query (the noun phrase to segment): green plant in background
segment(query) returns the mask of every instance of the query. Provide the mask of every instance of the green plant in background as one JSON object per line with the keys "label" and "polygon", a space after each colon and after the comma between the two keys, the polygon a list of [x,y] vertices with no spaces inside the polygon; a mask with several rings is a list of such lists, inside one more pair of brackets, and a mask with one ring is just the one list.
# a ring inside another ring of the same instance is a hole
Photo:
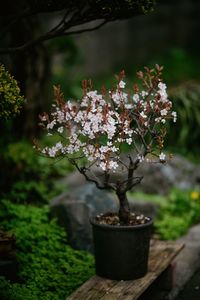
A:
{"label": "green plant in background", "polygon": [[0,299],[9,300],[62,300],[86,280],[94,274],[93,263],[93,257],[84,251],[76,251],[67,245],[66,235],[63,229],[57,225],[55,220],[49,220],[49,209],[46,207],[37,207],[30,205],[21,205],[12,203],[7,200],[2,200],[0,206],[0,215],[1,227],[5,230],[10,231],[16,235],[17,247],[17,257],[19,264],[19,274],[21,281],[20,283],[11,283],[3,278],[0,279]]}
{"label": "green plant in background", "polygon": [[185,234],[190,226],[199,222],[200,222],[200,195],[199,191],[193,190],[195,191],[182,191],[174,188],[168,197],[168,199],[162,207],[161,205],[160,213],[158,217],[155,221],[155,227],[156,231],[162,239],[175,239]]}
{"label": "green plant in background", "polygon": [[36,155],[32,147],[32,144],[27,141],[23,140],[19,142],[6,145],[0,149],[0,157],[1,155],[0,166],[1,170],[4,170],[4,174],[0,181],[0,195],[3,197],[8,197],[11,201],[24,203],[28,202],[39,203],[43,203],[49,201],[54,196],[62,192],[68,188],[57,181],[59,178],[67,175],[71,169],[69,166],[68,162],[63,160],[56,163],[51,163],[48,159],[38,155]]}
{"label": "green plant in background", "polygon": [[165,196],[161,195],[145,194],[141,192],[132,192],[128,195],[133,199],[151,202],[158,206],[158,210],[159,212],[154,221],[155,232],[156,236],[160,239],[169,240],[173,240],[178,238],[185,234],[190,227],[195,224],[200,222],[200,191],[195,189],[191,191],[185,191],[177,189],[172,189],[169,195]]}
{"label": "green plant in background", "polygon": [[64,92],[69,98],[78,98],[81,96],[82,92],[80,85],[82,78],[79,71],[77,71],[80,67],[84,60],[84,58],[80,48],[76,44],[73,38],[69,37],[65,37],[58,40],[51,40],[50,44],[50,48],[53,52],[57,53],[57,55],[53,62],[52,66],[53,72],[52,80],[52,85],[61,85]]}
{"label": "green plant in background", "polygon": [[173,48],[167,50],[165,54],[159,57],[158,56],[153,59],[151,63],[152,65],[156,62],[160,62],[159,63],[167,66],[166,70],[165,68],[165,73],[163,77],[165,81],[169,83],[171,85],[177,84],[190,80],[198,80],[199,78],[199,72],[200,64],[199,55],[188,51],[182,48],[172,47]]}
{"label": "green plant in background", "polygon": [[[173,151],[185,155],[194,160],[199,160],[199,132],[198,128],[200,127],[200,78],[199,74],[200,64],[199,55],[185,50],[185,49],[174,47],[166,51],[165,55],[153,59],[151,63],[154,64],[155,61],[167,66],[165,69],[164,80],[168,82],[169,86],[169,98],[173,101],[174,107],[177,112],[177,121],[176,128],[173,130],[169,128],[170,134],[167,139],[167,143]],[[176,149],[174,146],[174,140],[176,140]]]}
{"label": "green plant in background", "polygon": [[194,81],[189,81],[184,83],[183,83],[174,88],[170,90],[170,97],[173,101],[175,109],[178,115],[177,123],[177,127],[172,131],[172,135],[169,135],[170,140],[169,141],[172,145],[176,137],[176,146],[180,148],[187,149],[190,153],[192,149],[192,151],[199,154],[199,137],[200,129],[199,131],[200,125],[200,82]]}
{"label": "green plant in background", "polygon": [[20,95],[20,90],[17,82],[9,73],[1,63],[0,66],[0,119],[8,119],[14,116],[20,112],[21,108],[25,101],[24,97]]}

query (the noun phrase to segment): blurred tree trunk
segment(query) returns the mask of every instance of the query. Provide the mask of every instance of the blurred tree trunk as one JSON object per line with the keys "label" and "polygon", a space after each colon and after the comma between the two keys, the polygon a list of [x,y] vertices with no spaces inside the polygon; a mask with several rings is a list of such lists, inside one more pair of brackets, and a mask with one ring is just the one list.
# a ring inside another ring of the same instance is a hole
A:
{"label": "blurred tree trunk", "polygon": [[[22,92],[25,96],[27,100],[26,104],[20,115],[16,120],[17,124],[16,133],[18,137],[27,137],[31,138],[35,136],[38,130],[37,122],[38,118],[38,114],[42,112],[47,108],[48,104],[48,87],[50,75],[50,66],[51,58],[49,53],[47,49],[44,44],[39,44],[31,48],[24,52],[20,52],[15,54],[11,58],[12,73],[18,82]],[[33,19],[35,21],[28,20],[25,22],[19,22],[17,27],[12,30],[10,37],[13,44],[20,43],[28,39],[32,39],[36,32],[41,30],[41,21]]]}

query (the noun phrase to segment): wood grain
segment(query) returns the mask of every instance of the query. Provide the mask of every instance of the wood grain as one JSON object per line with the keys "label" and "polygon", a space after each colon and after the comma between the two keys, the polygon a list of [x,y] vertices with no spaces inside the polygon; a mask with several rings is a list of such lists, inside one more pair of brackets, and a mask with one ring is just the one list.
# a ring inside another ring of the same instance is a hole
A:
{"label": "wood grain", "polygon": [[175,257],[185,245],[175,242],[151,241],[150,253],[149,258],[149,265],[148,272],[145,276],[141,278],[136,280],[122,281],[117,281],[101,278],[97,276],[94,276],[86,282],[79,288],[70,296],[65,300],[134,300],[139,298],[142,294],[166,269],[171,263]]}

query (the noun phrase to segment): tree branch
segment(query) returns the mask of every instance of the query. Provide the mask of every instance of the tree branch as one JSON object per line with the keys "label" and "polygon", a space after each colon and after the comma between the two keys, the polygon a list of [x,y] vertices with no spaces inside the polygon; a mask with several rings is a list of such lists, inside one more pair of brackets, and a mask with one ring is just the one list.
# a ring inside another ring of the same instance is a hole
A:
{"label": "tree branch", "polygon": [[105,19],[104,21],[97,25],[93,27],[89,28],[81,29],[79,30],[66,32],[65,30],[61,29],[54,31],[54,30],[58,25],[45,34],[37,38],[33,39],[22,45],[17,47],[0,48],[0,54],[10,54],[18,52],[26,51],[28,49],[41,43],[41,42],[49,40],[57,37],[73,35],[78,34],[85,32],[88,32],[96,30],[100,28],[108,22]]}
{"label": "tree branch", "polygon": [[121,182],[118,182],[118,190],[120,190],[125,193],[126,192],[131,189],[135,186],[140,183],[143,178],[143,176],[139,176],[135,177],[132,177],[125,180]]}
{"label": "tree branch", "polygon": [[[77,163],[74,159],[70,159],[71,162],[76,168],[85,178],[87,181],[95,183],[95,185],[98,187],[96,188],[108,190],[109,189],[116,190],[116,188],[114,184],[108,182],[109,180],[109,174],[105,174],[104,172],[106,180],[103,182],[100,181],[95,174],[92,173],[91,170],[85,167],[79,167]],[[91,178],[87,173],[88,169],[92,174]]]}
{"label": "tree branch", "polygon": [[95,26],[91,28],[82,29],[80,30],[74,31],[63,33],[63,35],[67,35],[80,34],[80,33],[93,31],[98,29],[105,25],[105,24],[109,22],[105,20],[104,21],[100,23],[101,24]]}
{"label": "tree branch", "polygon": [[[11,33],[13,27],[17,28],[17,22],[23,22],[24,27],[28,21],[27,16],[38,15],[42,13],[50,13],[59,11],[63,11],[64,15],[55,27],[50,30],[50,31],[30,40],[26,41],[19,46],[0,48],[0,54],[10,54],[26,50],[34,46],[36,46],[40,43],[57,37],[76,34],[93,31],[101,27],[107,23],[116,20],[121,20],[130,18],[134,16],[150,13],[153,9],[156,0],[128,0],[130,1],[124,0],[100,1],[95,0],[91,1],[83,0],[72,1],[64,0],[60,1],[52,0],[45,0],[41,1],[37,0],[34,1],[30,0],[25,1],[19,0],[15,2],[11,0],[7,0],[6,5],[0,12],[0,16],[4,17],[3,21],[6,26],[3,30],[4,32]],[[103,20],[99,25],[89,28],[71,31],[66,31],[76,26],[85,24],[95,20]],[[66,19],[71,16],[68,20]]]}

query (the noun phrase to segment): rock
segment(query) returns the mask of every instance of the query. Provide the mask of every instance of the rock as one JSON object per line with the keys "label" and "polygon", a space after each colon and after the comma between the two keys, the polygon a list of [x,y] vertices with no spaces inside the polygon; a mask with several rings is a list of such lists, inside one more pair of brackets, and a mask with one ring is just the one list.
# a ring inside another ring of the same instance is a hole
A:
{"label": "rock", "polygon": [[84,176],[77,171],[75,171],[71,173],[66,177],[61,180],[62,184],[63,183],[71,189],[75,189],[74,190],[78,187],[85,185],[87,182]]}
{"label": "rock", "polygon": [[[164,164],[154,163],[156,164],[141,163],[136,171],[136,176],[143,176],[141,183],[134,187],[134,190],[141,191],[152,194],[157,194],[166,195],[170,192],[171,188],[176,187],[183,190],[192,189],[199,187],[200,183],[200,165],[196,165],[183,157],[179,155],[175,155],[168,163]],[[78,185],[84,185],[86,182],[83,176],[76,171],[63,180],[70,188],[74,188]],[[115,180],[123,178],[127,175],[121,170],[116,172],[110,177]],[[95,168],[94,171],[98,176],[99,173],[99,168]]]}
{"label": "rock", "polygon": [[200,180],[200,165],[196,165],[179,155],[175,155],[169,162],[165,164],[142,164],[138,170],[138,175],[143,175],[144,177],[140,185],[137,186],[136,189],[148,193],[163,194],[167,194],[170,192],[171,188],[175,187],[183,190],[192,189],[199,186]]}
{"label": "rock", "polygon": [[86,184],[75,189],[71,189],[69,193],[65,193],[53,199],[50,205],[51,209],[52,215],[57,217],[60,224],[65,228],[67,232],[70,245],[76,249],[80,249],[85,250],[92,251],[92,235],[91,226],[89,220],[92,216],[109,211],[117,211],[118,207],[116,200],[106,191],[97,189],[95,185],[91,183],[86,183]]}
{"label": "rock", "polygon": [[141,200],[135,200],[133,201],[129,201],[131,210],[132,211],[137,214],[142,214],[146,216],[150,217],[154,220],[157,215],[159,211],[159,205],[149,202]]}

